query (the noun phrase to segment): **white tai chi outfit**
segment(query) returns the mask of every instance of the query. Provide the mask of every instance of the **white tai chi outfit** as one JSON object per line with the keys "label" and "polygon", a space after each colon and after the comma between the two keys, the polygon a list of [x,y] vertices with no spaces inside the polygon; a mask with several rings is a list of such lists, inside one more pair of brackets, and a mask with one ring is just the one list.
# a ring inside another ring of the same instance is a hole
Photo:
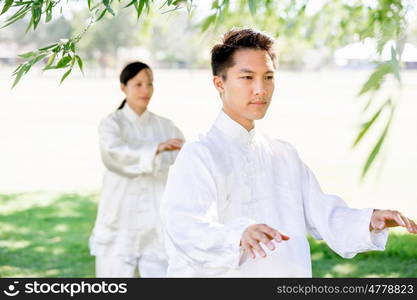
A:
{"label": "white tai chi outfit", "polygon": [[[165,229],[166,245],[169,258],[168,277],[216,277],[312,277],[309,243],[306,237],[309,232],[316,238],[325,240],[334,251],[345,258],[351,258],[360,252],[371,250],[383,250],[387,239],[387,230],[376,232],[369,232],[370,217],[374,209],[357,209],[349,208],[344,201],[336,196],[324,194],[314,176],[307,166],[301,161],[294,148],[285,142],[268,138],[253,130],[249,132],[221,111],[211,129],[197,140],[184,145],[169,173],[162,204],[162,216]],[[244,230],[251,224],[266,224],[290,236],[290,240],[276,243],[276,250],[272,251],[264,247],[268,257],[252,259],[243,252],[239,244]]]}
{"label": "white tai chi outfit", "polygon": [[166,276],[167,260],[163,239],[160,215],[160,202],[166,182],[167,174],[170,165],[174,162],[178,151],[166,151],[156,155],[157,149],[160,143],[173,138],[183,138],[182,134],[171,121],[156,115],[146,110],[140,117],[126,104],[123,108],[112,113],[101,122],[99,128],[99,137],[102,160],[106,168],[96,222],[89,243],[91,254],[96,256],[96,277],[133,277],[138,267],[141,277],[162,277]]}

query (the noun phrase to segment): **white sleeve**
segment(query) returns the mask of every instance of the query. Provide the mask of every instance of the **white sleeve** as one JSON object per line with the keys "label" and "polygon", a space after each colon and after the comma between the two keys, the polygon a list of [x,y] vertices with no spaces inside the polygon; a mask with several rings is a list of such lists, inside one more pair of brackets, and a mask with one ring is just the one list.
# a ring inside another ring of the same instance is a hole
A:
{"label": "white sleeve", "polygon": [[[154,175],[167,173],[170,167],[174,162],[177,156],[179,151],[165,151],[163,152],[158,154],[155,158],[155,162]],[[169,124],[166,130],[169,131],[169,139],[178,138],[184,140],[184,136],[180,130],[171,122],[169,122]]]}
{"label": "white sleeve", "polygon": [[378,231],[370,231],[369,228],[371,216],[373,212],[372,208],[360,209],[350,208],[342,199],[336,196],[323,193],[320,186],[312,172],[297,156],[300,168],[301,175],[301,187],[303,199],[304,210],[307,228],[315,238],[324,240],[329,246],[334,251],[344,258],[352,258],[358,253],[373,250],[384,250],[388,235],[388,230]]}
{"label": "white sleeve", "polygon": [[107,118],[100,123],[99,130],[99,137],[101,156],[103,162],[107,169],[123,176],[132,177],[132,178],[145,173],[152,173],[154,168],[154,160],[159,142],[149,142],[145,143],[138,141],[137,143],[131,142],[128,143],[122,138],[119,125],[114,120]]}
{"label": "white sleeve", "polygon": [[210,161],[210,155],[206,148],[200,144],[185,144],[174,165],[170,170],[164,195],[162,215],[166,234],[169,244],[174,246],[176,254],[180,255],[190,264],[205,268],[219,268],[227,270],[239,267],[240,251],[240,241],[243,231],[254,222],[245,218],[239,218],[227,223],[219,222],[217,210],[217,192],[214,177],[208,165]]}

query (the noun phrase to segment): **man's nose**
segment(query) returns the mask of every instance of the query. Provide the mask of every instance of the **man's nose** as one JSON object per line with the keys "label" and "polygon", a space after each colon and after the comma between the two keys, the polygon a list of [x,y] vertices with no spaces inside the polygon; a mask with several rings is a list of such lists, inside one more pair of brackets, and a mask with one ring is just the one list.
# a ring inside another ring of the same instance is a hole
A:
{"label": "man's nose", "polygon": [[254,84],[254,94],[257,96],[264,96],[266,93],[265,85],[263,81],[264,80],[256,80]]}

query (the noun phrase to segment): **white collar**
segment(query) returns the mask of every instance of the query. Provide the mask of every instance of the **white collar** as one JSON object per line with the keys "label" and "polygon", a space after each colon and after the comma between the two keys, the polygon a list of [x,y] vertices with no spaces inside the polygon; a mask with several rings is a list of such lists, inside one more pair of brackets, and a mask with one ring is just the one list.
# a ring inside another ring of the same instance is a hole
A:
{"label": "white collar", "polygon": [[150,116],[150,112],[147,110],[146,110],[140,115],[135,112],[128,104],[129,103],[125,103],[124,107],[122,109],[123,114],[132,122],[135,124],[143,125],[148,121]]}
{"label": "white collar", "polygon": [[251,144],[253,140],[255,135],[255,128],[248,131],[241,125],[232,119],[222,110],[221,110],[216,119],[214,123],[214,126],[236,142],[241,143],[246,145]]}

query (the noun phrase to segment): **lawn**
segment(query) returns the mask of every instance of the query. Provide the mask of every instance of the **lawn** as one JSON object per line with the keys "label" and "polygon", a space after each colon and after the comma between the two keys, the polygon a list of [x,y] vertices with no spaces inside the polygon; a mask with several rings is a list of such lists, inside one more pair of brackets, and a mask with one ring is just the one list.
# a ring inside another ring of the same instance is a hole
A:
{"label": "lawn", "polygon": [[[94,277],[94,259],[89,255],[87,242],[96,216],[97,194],[55,194],[39,192],[20,194],[0,195],[0,277]],[[354,259],[347,260],[339,257],[334,253],[322,242],[310,240],[314,277],[417,277],[417,236],[394,233],[390,233],[387,249],[383,252],[370,252],[357,255]]]}

